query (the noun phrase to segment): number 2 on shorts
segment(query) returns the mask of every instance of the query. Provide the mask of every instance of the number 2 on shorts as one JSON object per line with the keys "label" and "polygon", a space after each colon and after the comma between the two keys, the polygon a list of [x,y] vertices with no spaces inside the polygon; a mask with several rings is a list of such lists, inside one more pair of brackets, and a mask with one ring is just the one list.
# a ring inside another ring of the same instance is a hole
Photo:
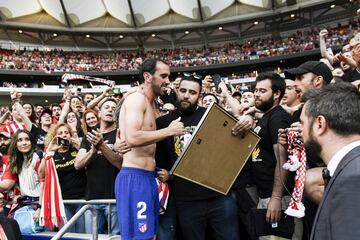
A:
{"label": "number 2 on shorts", "polygon": [[146,203],[142,201],[141,201],[137,203],[137,208],[139,209],[137,213],[137,219],[146,219],[147,215],[143,213],[146,211],[147,207]]}

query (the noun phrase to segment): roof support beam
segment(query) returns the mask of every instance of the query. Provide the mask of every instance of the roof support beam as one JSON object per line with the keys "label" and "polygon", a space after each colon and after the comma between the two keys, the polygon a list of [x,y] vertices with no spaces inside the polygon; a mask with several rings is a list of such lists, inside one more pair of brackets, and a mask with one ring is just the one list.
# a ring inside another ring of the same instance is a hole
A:
{"label": "roof support beam", "polygon": [[63,0],[60,0],[61,5],[65,18],[68,28],[72,28],[71,24],[70,23],[69,17],[66,10]]}
{"label": "roof support beam", "polygon": [[129,7],[131,15],[131,16],[133,23],[134,27],[137,28],[136,18],[134,13],[132,5],[131,0],[127,0],[128,2]]}
{"label": "roof support beam", "polygon": [[197,0],[198,7],[199,15],[201,22],[204,22],[204,19],[202,9],[201,0]]}

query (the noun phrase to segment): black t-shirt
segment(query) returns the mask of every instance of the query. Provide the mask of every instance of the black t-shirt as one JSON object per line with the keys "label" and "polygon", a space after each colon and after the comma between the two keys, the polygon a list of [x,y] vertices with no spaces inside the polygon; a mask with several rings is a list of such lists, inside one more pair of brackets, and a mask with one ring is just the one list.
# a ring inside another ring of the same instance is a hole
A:
{"label": "black t-shirt", "polygon": [[54,159],[55,165],[59,179],[60,187],[61,185],[62,195],[63,199],[80,199],[85,197],[86,177],[85,169],[76,170],[74,166],[75,160],[78,150],[72,147],[67,152],[63,153],[55,152]]}
{"label": "black t-shirt", "polygon": [[[114,199],[115,197],[114,191],[115,181],[117,175],[119,171],[116,167],[111,164],[100,151],[91,158],[89,163],[86,168],[87,181],[86,198],[87,200],[94,199]],[[107,145],[112,151],[114,148],[114,144],[116,140],[116,130],[103,134],[104,141],[108,140]],[[80,148],[89,151],[91,148],[91,144],[84,137]]]}
{"label": "black t-shirt", "polygon": [[273,145],[277,144],[278,136],[278,129],[281,128],[285,129],[289,127],[291,122],[289,114],[280,106],[276,106],[269,112],[264,114],[263,118],[259,120],[254,131],[257,132],[261,139],[257,147],[252,154],[252,164],[254,172],[254,177],[259,193],[259,197],[263,198],[267,198],[271,196],[273,188],[274,178],[274,173],[276,165],[277,159],[276,161]]}
{"label": "black t-shirt", "polygon": [[[168,114],[158,118],[156,121],[157,129],[161,129],[165,128],[174,120],[180,117],[189,133],[179,137],[169,137],[157,143],[155,159],[156,158],[156,166],[158,167],[170,170],[173,165],[182,151],[187,142],[191,137],[191,135],[195,130],[206,110],[205,108],[199,107],[194,113],[189,115],[181,114],[177,109]],[[187,201],[208,199],[221,196],[221,194],[209,189],[176,176],[174,176],[172,184],[170,180],[170,194],[172,191],[177,201]]]}
{"label": "black t-shirt", "polygon": [[353,82],[357,80],[360,80],[360,74],[358,70],[357,69],[353,69],[351,70],[350,70],[345,73],[344,73],[343,77],[342,77],[345,82]]}
{"label": "black t-shirt", "polygon": [[36,143],[39,148],[44,149],[45,143],[45,139],[47,132],[43,130],[44,129],[38,127],[33,124],[30,132],[34,138]]}

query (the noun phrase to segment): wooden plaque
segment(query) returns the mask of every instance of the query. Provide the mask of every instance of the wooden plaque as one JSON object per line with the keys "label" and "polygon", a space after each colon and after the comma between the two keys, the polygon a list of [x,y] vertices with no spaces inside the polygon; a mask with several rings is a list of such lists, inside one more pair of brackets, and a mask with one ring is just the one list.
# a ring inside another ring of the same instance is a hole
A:
{"label": "wooden plaque", "polygon": [[259,136],[251,130],[244,134],[236,136],[232,135],[231,130],[235,125],[237,119],[217,104],[213,103],[207,110],[198,125],[196,130],[192,135],[186,146],[171,170],[170,173],[223,194],[227,194],[252,152],[260,140]]}

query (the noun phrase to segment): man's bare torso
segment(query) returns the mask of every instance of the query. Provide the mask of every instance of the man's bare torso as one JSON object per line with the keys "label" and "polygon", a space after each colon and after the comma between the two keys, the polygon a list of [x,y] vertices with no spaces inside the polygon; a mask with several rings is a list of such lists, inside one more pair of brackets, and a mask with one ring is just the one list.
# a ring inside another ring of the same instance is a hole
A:
{"label": "man's bare torso", "polygon": [[[146,98],[142,92],[136,92],[129,95],[124,101],[120,111],[119,121],[120,135],[121,139],[125,139],[126,131],[131,131],[127,129],[125,116],[132,113],[130,112],[135,110],[131,106],[134,101],[141,101],[141,103],[144,107],[144,111],[141,115],[143,118],[141,129],[143,131],[152,131],[156,130],[156,125],[154,111],[151,104]],[[128,167],[139,168],[147,170],[154,171],[155,167],[155,152],[156,144],[151,144],[143,146],[132,147],[130,151],[124,154],[123,158],[123,162],[122,167]]]}

